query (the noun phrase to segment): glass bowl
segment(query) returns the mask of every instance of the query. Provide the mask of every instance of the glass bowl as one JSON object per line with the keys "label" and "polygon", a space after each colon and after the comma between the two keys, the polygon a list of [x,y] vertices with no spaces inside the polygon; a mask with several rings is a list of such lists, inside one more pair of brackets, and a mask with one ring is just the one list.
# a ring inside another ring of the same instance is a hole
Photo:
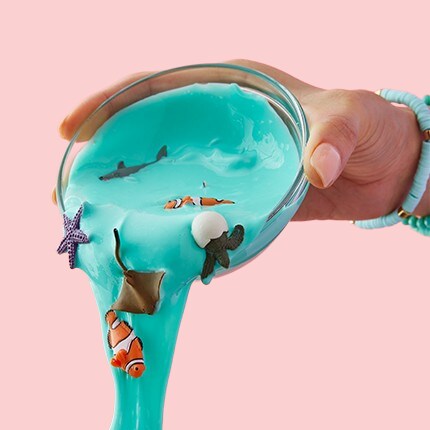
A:
{"label": "glass bowl", "polygon": [[108,98],[90,114],[73,136],[65,152],[59,171],[56,190],[58,205],[61,211],[65,212],[64,197],[68,182],[68,177],[75,156],[101,125],[117,111],[140,100],[155,94],[190,85],[196,83],[214,83],[237,84],[243,91],[255,93],[266,99],[282,120],[292,136],[299,155],[300,161],[292,186],[288,189],[278,203],[268,215],[264,226],[258,236],[247,246],[237,251],[231,263],[229,271],[247,262],[267,247],[279,234],[294,215],[304,198],[309,185],[304,173],[303,164],[303,154],[308,138],[308,127],[305,115],[299,102],[290,91],[270,76],[256,70],[233,64],[220,63],[191,65],[175,68],[151,74],[135,81]]}

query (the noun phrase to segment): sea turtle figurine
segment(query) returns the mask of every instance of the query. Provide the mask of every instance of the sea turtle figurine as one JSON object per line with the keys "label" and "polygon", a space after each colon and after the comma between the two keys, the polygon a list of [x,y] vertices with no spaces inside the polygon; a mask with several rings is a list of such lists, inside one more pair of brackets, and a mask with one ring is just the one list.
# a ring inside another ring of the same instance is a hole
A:
{"label": "sea turtle figurine", "polygon": [[206,251],[206,257],[201,274],[201,280],[205,279],[214,271],[215,263],[218,262],[222,267],[227,268],[230,266],[230,258],[227,252],[229,250],[234,250],[239,247],[243,240],[245,231],[243,226],[239,224],[235,226],[231,234],[228,235],[229,228],[227,222],[223,216],[216,212],[211,212],[207,211],[201,213],[194,218],[191,229],[193,237],[198,246]]}

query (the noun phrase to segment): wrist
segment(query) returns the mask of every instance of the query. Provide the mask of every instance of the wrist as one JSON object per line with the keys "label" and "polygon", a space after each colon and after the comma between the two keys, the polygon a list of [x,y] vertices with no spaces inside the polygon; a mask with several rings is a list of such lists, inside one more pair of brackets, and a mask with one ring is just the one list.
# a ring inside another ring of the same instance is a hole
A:
{"label": "wrist", "polygon": [[[427,202],[428,184],[430,177],[430,141],[428,135],[430,131],[430,112],[428,107],[429,103],[410,93],[391,89],[384,89],[377,92],[380,96],[391,104],[408,106],[412,110],[395,108],[397,120],[392,125],[390,131],[397,130],[395,141],[399,143],[398,151],[391,144],[386,147],[394,155],[392,164],[387,160],[385,164],[392,173],[386,177],[390,185],[387,189],[395,192],[396,186],[403,195],[401,199],[396,200],[397,204],[393,210],[382,216],[358,221],[354,224],[361,228],[370,229],[387,227],[395,225],[400,222],[407,224],[413,229],[426,236],[430,236],[430,215],[419,217],[413,215],[418,206],[419,212],[426,210]],[[416,120],[412,119],[411,110],[416,116]]]}

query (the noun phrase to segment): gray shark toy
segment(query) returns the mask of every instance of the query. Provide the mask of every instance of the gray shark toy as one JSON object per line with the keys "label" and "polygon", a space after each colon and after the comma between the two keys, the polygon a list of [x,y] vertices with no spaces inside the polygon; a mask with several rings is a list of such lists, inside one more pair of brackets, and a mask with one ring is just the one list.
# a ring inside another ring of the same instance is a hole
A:
{"label": "gray shark toy", "polygon": [[119,162],[115,171],[99,177],[99,179],[103,181],[107,181],[115,178],[119,178],[126,177],[132,174],[136,173],[142,169],[157,162],[163,158],[167,156],[167,148],[165,144],[159,151],[155,160],[151,162],[133,166],[126,167],[123,161]]}

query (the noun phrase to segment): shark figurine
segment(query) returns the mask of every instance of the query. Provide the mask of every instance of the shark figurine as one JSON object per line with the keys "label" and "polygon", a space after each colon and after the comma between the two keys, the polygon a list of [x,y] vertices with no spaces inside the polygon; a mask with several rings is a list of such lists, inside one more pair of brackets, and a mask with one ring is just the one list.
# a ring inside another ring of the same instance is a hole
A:
{"label": "shark figurine", "polygon": [[122,161],[119,162],[116,170],[100,177],[98,178],[103,181],[107,181],[115,178],[119,178],[126,177],[132,174],[136,173],[142,169],[157,162],[163,158],[167,156],[167,148],[165,144],[159,151],[157,155],[156,160],[148,163],[143,163],[139,165],[131,166],[129,167],[125,166],[124,162]]}

